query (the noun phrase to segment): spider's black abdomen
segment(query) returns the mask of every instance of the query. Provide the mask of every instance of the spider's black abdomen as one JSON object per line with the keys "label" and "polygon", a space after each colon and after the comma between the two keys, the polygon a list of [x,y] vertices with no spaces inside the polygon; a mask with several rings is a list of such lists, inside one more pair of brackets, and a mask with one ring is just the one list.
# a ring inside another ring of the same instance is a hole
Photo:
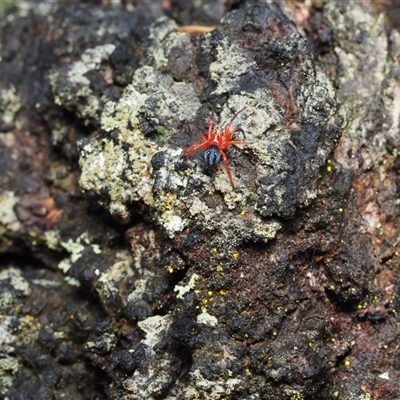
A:
{"label": "spider's black abdomen", "polygon": [[204,157],[205,161],[208,166],[212,167],[218,164],[221,160],[221,156],[219,148],[215,145],[212,145],[206,149],[204,153]]}

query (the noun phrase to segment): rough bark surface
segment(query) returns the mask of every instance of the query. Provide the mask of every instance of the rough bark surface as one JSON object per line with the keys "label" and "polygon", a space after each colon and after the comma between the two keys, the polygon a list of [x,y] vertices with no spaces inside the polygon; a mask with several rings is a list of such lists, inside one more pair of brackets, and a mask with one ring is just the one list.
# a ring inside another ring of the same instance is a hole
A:
{"label": "rough bark surface", "polygon": [[[400,36],[383,17],[354,3],[325,2],[312,7],[306,3],[232,3],[198,3],[169,1],[121,5],[21,3],[5,11],[0,23],[0,397],[11,399],[320,399],[392,399],[400,397],[399,382],[399,204]],[[231,127],[250,144],[229,146],[226,153],[235,186],[231,185],[223,163],[209,169],[200,150],[187,159],[182,152],[206,134],[210,119],[222,130],[240,110]],[[182,32],[178,25],[200,22],[217,25],[214,31],[198,34]]]}

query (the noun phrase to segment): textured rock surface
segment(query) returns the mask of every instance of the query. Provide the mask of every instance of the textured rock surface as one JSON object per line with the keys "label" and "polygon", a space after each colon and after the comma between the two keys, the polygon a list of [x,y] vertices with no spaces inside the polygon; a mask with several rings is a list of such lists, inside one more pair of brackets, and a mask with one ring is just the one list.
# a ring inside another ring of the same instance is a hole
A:
{"label": "textured rock surface", "polygon": [[[392,399],[398,397],[398,280],[399,89],[398,85],[399,33],[389,29],[383,17],[367,12],[352,2],[311,7],[306,3],[273,5],[245,4],[224,14],[223,3],[205,4],[187,2],[133,5],[19,3],[1,19],[0,104],[0,253],[0,394],[12,399],[249,399]],[[235,185],[231,186],[223,164],[207,169],[201,150],[189,159],[181,157],[184,149],[199,141],[199,134],[205,134],[211,117],[221,130],[240,109],[232,127],[242,130],[249,145],[228,147],[227,154]],[[196,35],[176,26],[200,21],[218,25],[214,31]]]}

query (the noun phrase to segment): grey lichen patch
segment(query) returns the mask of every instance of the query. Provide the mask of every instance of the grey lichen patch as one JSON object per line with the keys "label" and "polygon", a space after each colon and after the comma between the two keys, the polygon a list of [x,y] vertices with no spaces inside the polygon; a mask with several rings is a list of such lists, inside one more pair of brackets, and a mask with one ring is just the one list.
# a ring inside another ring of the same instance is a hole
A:
{"label": "grey lichen patch", "polygon": [[186,41],[190,38],[188,35],[182,35],[176,32],[177,25],[174,21],[166,17],[162,17],[150,26],[149,31],[149,38],[151,42],[149,49],[149,56],[151,57],[152,63],[157,69],[162,70],[166,68],[168,63],[168,56],[171,50],[171,46],[175,46],[176,40],[182,40]]}
{"label": "grey lichen patch", "polygon": [[138,325],[141,330],[145,332],[146,338],[142,340],[142,343],[146,345],[152,351],[153,347],[158,343],[159,343],[169,326],[171,322],[171,318],[168,316],[155,316],[144,319],[145,320],[138,322]]}
{"label": "grey lichen patch", "polygon": [[171,210],[167,210],[161,214],[159,218],[159,222],[163,227],[167,233],[170,238],[174,238],[176,234],[180,232],[188,225],[188,221],[186,220],[175,212]]}
{"label": "grey lichen patch", "polygon": [[85,51],[79,60],[74,63],[51,70],[50,79],[56,104],[61,105],[67,109],[76,112],[80,118],[93,118],[101,112],[103,104],[106,100],[101,95],[94,93],[90,86],[90,80],[86,75],[91,71],[98,71],[111,54],[115,49],[115,45],[111,44],[106,44]]}
{"label": "grey lichen patch", "polygon": [[164,129],[169,128],[172,135],[174,128],[186,124],[194,118],[201,104],[193,87],[190,83],[175,81],[170,75],[161,73],[152,67],[146,66],[137,70],[133,78],[132,86],[140,93],[146,95],[143,103],[139,104],[141,117],[141,130],[146,134],[153,126],[157,129],[163,128]]}
{"label": "grey lichen patch", "polygon": [[190,85],[173,81],[169,76],[160,73],[149,66],[138,69],[135,73],[132,84],[127,87],[119,101],[107,103],[101,119],[102,129],[111,133],[107,136],[98,134],[88,143],[81,147],[80,158],[80,164],[82,171],[80,182],[82,189],[92,191],[108,199],[110,212],[117,217],[124,219],[130,218],[127,208],[132,202],[141,200],[150,207],[155,206],[152,193],[151,160],[153,156],[159,148],[154,141],[144,136],[148,134],[153,138],[155,129],[165,137],[168,128],[172,134],[174,126],[179,126],[191,119],[200,105]]}
{"label": "grey lichen patch", "polygon": [[15,212],[15,207],[19,204],[20,198],[12,191],[5,191],[0,193],[0,252],[6,252],[13,244],[12,238],[16,235],[22,230],[22,225],[17,216]]}
{"label": "grey lichen patch", "polygon": [[196,58],[197,47],[192,36],[186,33],[178,33],[176,23],[167,17],[162,17],[150,26],[149,31],[149,39],[150,43],[147,57],[150,64],[154,66],[161,71],[166,71],[178,82],[193,81],[196,77],[197,71]]}
{"label": "grey lichen patch", "polygon": [[[222,399],[227,396],[232,396],[233,393],[242,387],[244,383],[241,379],[235,378],[231,378],[221,377],[219,380],[209,379],[202,374],[200,370],[195,370],[190,373],[190,378],[192,385],[199,390],[191,394],[191,397],[189,393],[188,399],[193,400],[200,398],[204,398],[201,393],[207,393],[212,392],[214,398],[218,399]],[[226,371],[226,375],[228,375],[229,371]],[[258,396],[253,398],[256,399],[260,397]]]}
{"label": "grey lichen patch", "polygon": [[232,87],[240,88],[240,77],[254,70],[256,66],[254,59],[246,56],[246,52],[235,42],[230,41],[228,37],[225,37],[219,41],[216,50],[217,60],[211,63],[209,67],[210,71],[210,79],[218,84],[211,94],[220,95],[227,93],[232,93]]}
{"label": "grey lichen patch", "polygon": [[119,260],[117,261],[105,271],[100,273],[95,284],[95,289],[102,304],[104,309],[112,315],[115,310],[115,306],[116,302],[124,306],[124,300],[121,296],[120,288],[124,285],[123,281],[129,280],[133,276],[132,261],[132,257],[127,253],[123,252],[118,255]]}
{"label": "grey lichen patch", "polygon": [[141,342],[139,346],[141,350],[141,363],[147,367],[135,371],[132,377],[124,380],[123,385],[125,392],[123,398],[127,400],[136,397],[136,398],[153,400],[158,397],[160,393],[164,392],[172,384],[170,371],[174,366],[176,359],[170,354],[164,354],[161,358],[158,350],[156,349],[160,342],[165,342],[168,328],[171,322],[171,316],[156,316],[150,317],[137,323],[141,330],[145,332],[146,336]]}
{"label": "grey lichen patch", "polygon": [[136,304],[140,304],[144,299],[146,299],[149,288],[149,284],[155,276],[154,272],[147,269],[141,269],[135,281],[135,285],[130,292],[127,297],[126,303]]}
{"label": "grey lichen patch", "polygon": [[[346,26],[345,14],[340,13],[330,5],[326,7],[327,16],[331,22],[334,18],[338,36],[341,41],[341,46],[334,49],[342,70],[346,70],[346,74],[339,76],[340,88],[338,94],[339,98],[346,100],[343,107],[348,119],[348,123],[337,153],[340,157],[339,161],[345,168],[352,168],[359,165],[359,159],[351,156],[361,144],[367,146],[369,155],[374,163],[379,163],[387,148],[381,144],[389,142],[397,147],[399,143],[398,127],[399,109],[399,84],[396,77],[399,66],[389,60],[398,58],[400,41],[399,33],[393,30],[389,41],[385,19],[382,14],[377,18],[366,13],[357,5],[343,5],[358,27],[356,32],[349,31]],[[362,42],[355,44],[352,39],[357,35],[363,38]],[[378,111],[378,99],[383,102],[385,111]],[[378,124],[380,119],[383,119],[382,130]],[[379,114],[384,114],[384,118],[376,118]],[[372,133],[375,140],[370,140]],[[371,96],[372,92],[376,96]]]}
{"label": "grey lichen patch", "polygon": [[[347,72],[338,76],[338,96],[342,103],[342,108],[347,118],[347,123],[335,154],[335,158],[345,170],[352,171],[362,169],[363,173],[369,173],[368,177],[361,175],[355,185],[358,200],[357,207],[363,218],[363,229],[377,237],[376,252],[381,252],[382,248],[379,244],[384,236],[387,243],[392,242],[394,253],[398,236],[393,229],[392,221],[398,220],[398,207],[391,203],[391,199],[397,195],[398,180],[392,166],[398,164],[398,149],[400,142],[398,131],[398,124],[400,113],[400,87],[398,78],[398,64],[394,60],[398,59],[400,52],[400,34],[393,29],[389,37],[385,19],[382,15],[375,17],[366,13],[355,3],[347,3],[341,5],[339,10],[329,3],[325,8],[326,16],[330,22],[335,24],[335,29],[340,45],[334,49],[339,65],[338,70]],[[348,15],[355,26],[348,30]]]}
{"label": "grey lichen patch", "polygon": [[30,346],[31,343],[37,343],[42,324],[31,315],[22,313],[26,306],[26,301],[33,304],[35,300],[30,297],[35,294],[29,282],[23,275],[21,270],[13,266],[0,272],[0,282],[2,289],[0,293],[0,394],[1,398],[6,398],[10,388],[13,384],[22,365],[20,360],[21,354],[18,350],[24,346]]}
{"label": "grey lichen patch", "polygon": [[[265,150],[264,157],[268,152],[268,139],[271,132],[275,132],[276,128],[283,129],[279,124],[284,116],[283,110],[274,100],[269,92],[260,88],[256,88],[251,92],[246,92],[231,95],[226,103],[226,107],[223,107],[220,112],[220,117],[219,128],[224,128],[231,120],[234,113],[243,110],[236,118],[233,122],[232,127],[236,129],[243,129],[243,140],[248,141],[251,145],[254,141],[258,146],[249,146],[257,153],[261,153]],[[227,64],[223,64],[226,69]],[[262,156],[259,161],[263,161]],[[224,85],[221,82],[219,86]],[[248,147],[240,147],[245,149]]]}
{"label": "grey lichen patch", "polygon": [[2,345],[1,348],[3,355],[11,353],[15,351],[15,337],[13,331],[13,325],[15,325],[15,317],[8,316],[2,315],[0,319],[0,341]]}
{"label": "grey lichen patch", "polygon": [[[163,74],[150,66],[145,66],[138,69],[133,76],[132,84],[128,85],[119,101],[115,103],[111,102],[107,103],[106,108],[101,118],[102,128],[107,131],[115,129],[131,128],[144,130],[142,125],[146,122],[157,129],[169,127],[172,134],[172,127],[176,124],[186,122],[195,116],[196,111],[200,107],[200,103],[191,85],[183,82],[175,82],[169,75]],[[127,139],[127,132],[121,134],[121,139]]]}
{"label": "grey lichen patch", "polygon": [[146,202],[152,203],[151,197],[148,196],[149,190],[149,182],[150,178],[148,169],[151,156],[154,151],[150,143],[141,136],[139,131],[136,130],[131,132],[130,136],[126,135],[131,145],[125,147],[124,142],[118,143],[111,139],[98,137],[93,138],[89,143],[82,147],[80,154],[80,164],[82,171],[80,179],[80,184],[83,190],[90,191],[100,194],[106,194],[110,205],[110,213],[119,218],[127,214],[126,206],[133,201],[138,201],[141,197],[142,192]]}
{"label": "grey lichen patch", "polygon": [[0,272],[0,282],[6,282],[9,289],[7,290],[2,290],[0,293],[0,312],[3,312],[13,308],[18,300],[19,297],[27,297],[30,293],[30,289],[28,281],[22,276],[22,272],[15,268],[11,267]]}
{"label": "grey lichen patch", "polygon": [[319,127],[325,121],[321,117],[321,115],[327,117],[327,122],[331,124],[335,122],[336,104],[336,92],[331,81],[327,77],[326,73],[322,71],[319,66],[311,70],[305,67],[302,75],[306,79],[297,87],[298,95],[296,98],[296,106],[305,114],[302,123],[312,123]]}
{"label": "grey lichen patch", "polygon": [[[6,398],[10,388],[13,384],[22,366],[19,355],[15,356],[21,346],[29,346],[30,343],[36,343],[41,325],[30,315],[19,317],[15,315],[7,315],[2,312],[0,319],[0,394],[2,398]],[[17,299],[13,300],[17,305]]]}

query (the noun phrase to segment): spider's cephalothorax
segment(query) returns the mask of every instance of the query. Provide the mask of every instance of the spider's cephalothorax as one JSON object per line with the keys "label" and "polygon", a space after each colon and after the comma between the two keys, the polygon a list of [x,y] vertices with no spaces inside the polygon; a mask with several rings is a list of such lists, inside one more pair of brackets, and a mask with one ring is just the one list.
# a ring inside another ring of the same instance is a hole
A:
{"label": "spider's cephalothorax", "polygon": [[230,121],[225,128],[219,130],[214,127],[214,123],[211,117],[209,123],[207,137],[201,133],[200,137],[202,142],[194,145],[185,150],[183,155],[187,157],[191,156],[196,151],[200,149],[205,149],[204,158],[207,165],[212,167],[218,164],[222,160],[224,164],[231,184],[234,186],[226,155],[224,151],[228,146],[240,144],[245,145],[249,145],[249,143],[245,141],[232,140],[232,137],[238,132],[244,132],[240,129],[231,129],[232,122],[242,110],[239,110]]}

